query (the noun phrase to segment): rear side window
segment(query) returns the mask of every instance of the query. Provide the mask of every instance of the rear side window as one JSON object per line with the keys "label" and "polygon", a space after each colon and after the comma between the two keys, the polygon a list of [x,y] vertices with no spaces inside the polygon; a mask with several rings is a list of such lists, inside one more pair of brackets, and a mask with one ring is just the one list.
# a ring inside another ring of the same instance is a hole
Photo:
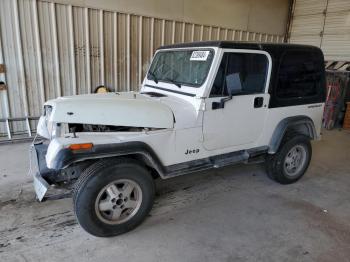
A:
{"label": "rear side window", "polygon": [[277,98],[297,98],[312,97],[318,95],[320,88],[322,74],[322,70],[323,62],[319,60],[314,52],[296,51],[288,51],[282,56],[282,60],[279,69],[278,82],[278,86],[276,92]]}
{"label": "rear side window", "polygon": [[213,84],[210,95],[211,97],[224,96],[228,96],[228,90],[231,90],[232,95],[263,93],[265,86],[268,68],[268,59],[264,54],[248,53],[224,53],[223,57]]}

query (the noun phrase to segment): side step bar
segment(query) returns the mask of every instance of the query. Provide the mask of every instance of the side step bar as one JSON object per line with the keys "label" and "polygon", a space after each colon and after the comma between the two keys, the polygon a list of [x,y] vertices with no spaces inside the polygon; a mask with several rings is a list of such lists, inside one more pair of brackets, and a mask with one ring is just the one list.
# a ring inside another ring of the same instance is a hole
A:
{"label": "side step bar", "polygon": [[214,156],[207,158],[186,162],[165,167],[165,177],[172,177],[185,174],[204,170],[214,168],[219,168],[230,165],[239,163],[248,162],[248,161],[254,163],[254,159],[258,159],[259,161],[255,163],[260,163],[263,159],[261,158],[268,150],[268,146],[264,147],[261,147],[248,150],[243,150],[225,154]]}
{"label": "side step bar", "polygon": [[214,168],[218,168],[233,164],[243,162],[249,159],[249,153],[246,151],[239,151],[237,152],[231,153],[223,155],[212,157],[212,161],[213,165]]}

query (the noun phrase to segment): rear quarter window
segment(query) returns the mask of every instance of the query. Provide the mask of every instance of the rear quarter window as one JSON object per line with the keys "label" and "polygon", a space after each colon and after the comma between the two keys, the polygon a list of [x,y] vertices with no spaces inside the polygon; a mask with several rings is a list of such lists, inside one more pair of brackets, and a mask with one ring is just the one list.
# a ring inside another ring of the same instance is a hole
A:
{"label": "rear quarter window", "polygon": [[278,75],[278,82],[276,92],[276,96],[281,99],[308,98],[317,96],[322,88],[323,66],[324,68],[323,60],[314,52],[309,50],[305,51],[297,51],[291,50],[286,52],[282,55]]}

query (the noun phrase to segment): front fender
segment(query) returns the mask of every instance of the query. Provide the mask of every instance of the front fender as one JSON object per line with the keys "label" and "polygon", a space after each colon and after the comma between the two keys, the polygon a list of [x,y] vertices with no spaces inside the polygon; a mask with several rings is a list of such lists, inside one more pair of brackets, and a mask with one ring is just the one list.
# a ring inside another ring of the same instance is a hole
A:
{"label": "front fender", "polygon": [[126,142],[124,143],[105,144],[99,145],[94,145],[91,150],[86,150],[74,151],[68,148],[63,148],[57,152],[56,156],[50,164],[50,168],[56,170],[60,170],[68,167],[74,163],[81,162],[87,160],[98,159],[102,158],[122,156],[133,155],[140,155],[147,160],[148,164],[155,168],[162,177],[164,173],[164,168],[161,162],[150,146],[145,143],[141,142]]}

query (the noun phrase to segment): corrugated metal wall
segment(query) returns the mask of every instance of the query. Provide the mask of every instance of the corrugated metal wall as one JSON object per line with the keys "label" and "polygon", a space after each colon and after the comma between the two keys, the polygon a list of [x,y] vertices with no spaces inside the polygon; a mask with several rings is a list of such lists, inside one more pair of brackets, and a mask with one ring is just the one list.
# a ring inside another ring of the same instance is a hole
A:
{"label": "corrugated metal wall", "polygon": [[302,43],[314,45],[321,47],[325,55],[326,60],[333,61],[350,61],[350,0],[295,0],[289,40],[293,43]]}
{"label": "corrugated metal wall", "polygon": [[[235,30],[231,28],[221,28],[214,25],[203,25],[116,12],[33,0],[0,0],[0,52],[2,51],[6,68],[7,91],[0,91],[2,97],[0,109],[0,118],[35,116],[40,116],[43,101],[61,96],[90,93],[99,85],[104,85],[116,91],[138,90],[141,82],[155,49],[161,45],[181,42],[205,40],[222,40],[282,42],[283,36]],[[12,123],[11,128],[16,133],[24,132],[27,127],[24,121],[17,121]],[[4,123],[0,121],[0,133],[4,136],[6,131]],[[31,128],[35,129],[36,121],[30,120]]]}

